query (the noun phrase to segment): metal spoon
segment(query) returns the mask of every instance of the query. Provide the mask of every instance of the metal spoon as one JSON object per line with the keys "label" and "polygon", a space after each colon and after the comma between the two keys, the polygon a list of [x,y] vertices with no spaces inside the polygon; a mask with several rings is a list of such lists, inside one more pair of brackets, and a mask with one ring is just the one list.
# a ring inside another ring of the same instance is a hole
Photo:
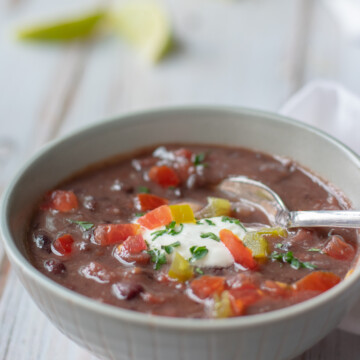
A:
{"label": "metal spoon", "polygon": [[360,228],[360,211],[345,210],[335,211],[289,211],[282,200],[277,193],[262,183],[242,176],[228,178],[219,185],[220,190],[234,194],[243,201],[249,202],[262,210],[268,216],[270,223],[274,226],[280,226],[288,228],[301,227],[333,227],[356,228]]}

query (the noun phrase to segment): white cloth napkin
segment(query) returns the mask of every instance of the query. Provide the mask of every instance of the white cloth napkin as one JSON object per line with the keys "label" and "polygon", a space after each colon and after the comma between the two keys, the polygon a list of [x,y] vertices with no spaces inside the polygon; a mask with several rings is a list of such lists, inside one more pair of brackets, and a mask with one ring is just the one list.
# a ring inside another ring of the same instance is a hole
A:
{"label": "white cloth napkin", "polygon": [[[356,96],[338,84],[327,81],[318,80],[310,83],[303,88],[298,92],[280,109],[280,113],[287,116],[304,122],[319,128],[337,138],[347,145],[360,155],[360,143],[359,139],[360,129],[360,99]],[[360,301],[353,308],[347,316],[343,320],[339,326],[341,329],[360,335]]]}
{"label": "white cloth napkin", "polygon": [[360,0],[323,0],[323,2],[328,9],[329,9],[337,23],[337,24],[342,30],[346,37],[351,41],[355,41],[356,43],[360,43]]}

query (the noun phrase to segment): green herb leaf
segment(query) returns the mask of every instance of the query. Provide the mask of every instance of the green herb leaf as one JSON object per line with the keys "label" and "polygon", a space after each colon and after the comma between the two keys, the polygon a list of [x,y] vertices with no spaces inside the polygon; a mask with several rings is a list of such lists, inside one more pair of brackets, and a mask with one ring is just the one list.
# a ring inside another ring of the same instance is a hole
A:
{"label": "green herb leaf", "polygon": [[205,153],[198,153],[200,154],[196,154],[194,158],[193,163],[196,166],[201,166],[208,167],[208,164],[204,162],[206,155]]}
{"label": "green herb leaf", "polygon": [[184,227],[184,225],[183,224],[179,224],[179,228],[180,227],[177,231],[175,227],[171,229],[169,229],[168,234],[173,236],[177,235],[181,233]]}
{"label": "green herb leaf", "polygon": [[190,254],[191,252],[192,256],[189,260],[189,261],[193,261],[198,260],[206,256],[208,252],[208,249],[204,246],[199,246],[201,247],[196,246],[192,246],[190,249]]}
{"label": "green herb leaf", "polygon": [[304,262],[303,264],[302,262],[302,267],[312,270],[317,268],[315,265],[308,262]]}
{"label": "green herb leaf", "polygon": [[152,242],[153,241],[158,238],[158,237],[163,235],[163,234],[167,233],[167,230],[165,229],[163,230],[159,230],[151,233],[150,235],[154,235],[154,237],[152,238]]}
{"label": "green herb leaf", "polygon": [[195,267],[195,272],[201,275],[205,274],[204,273],[201,269],[197,267],[196,269]]}
{"label": "green herb leaf", "polygon": [[275,243],[275,248],[282,249],[284,245],[281,243],[277,243],[276,245]]}
{"label": "green herb leaf", "polygon": [[318,248],[311,248],[306,251],[313,252],[317,252],[323,254],[322,250]]}
{"label": "green herb leaf", "polygon": [[148,251],[148,253],[151,257],[151,262],[155,263],[154,264],[154,268],[155,270],[159,270],[161,267],[163,265],[167,263],[166,254],[158,249],[155,249],[153,250]]}
{"label": "green herb leaf", "polygon": [[200,220],[196,220],[196,224],[198,225],[202,225],[201,221]]}
{"label": "green herb leaf", "polygon": [[208,219],[204,219],[204,220],[208,225],[215,226],[216,224],[212,221]]}
{"label": "green herb leaf", "polygon": [[162,244],[161,249],[166,250],[164,251],[168,254],[171,254],[173,251],[175,247],[179,247],[181,245],[179,241],[173,243],[168,245],[163,245]]}
{"label": "green herb leaf", "polygon": [[85,231],[89,230],[94,227],[94,224],[89,222],[83,221],[78,221],[70,219],[67,219],[70,223],[75,224],[80,226],[83,231]]}
{"label": "green herb leaf", "polygon": [[238,219],[229,217],[227,216],[223,216],[221,220],[223,221],[221,222],[227,222],[235,224],[241,227],[245,232],[247,231],[243,224]]}
{"label": "green herb leaf", "polygon": [[200,237],[203,238],[209,238],[214,240],[218,242],[220,242],[220,238],[215,234],[211,232],[207,232],[209,233],[201,233]]}
{"label": "green herb leaf", "polygon": [[150,193],[150,189],[148,187],[144,186],[139,186],[137,189],[138,193],[144,193],[148,194]]}
{"label": "green herb leaf", "polygon": [[133,216],[137,217],[141,217],[146,214],[143,212],[138,212],[140,213],[135,213],[135,215]]}
{"label": "green herb leaf", "polygon": [[163,234],[168,234],[173,236],[177,235],[181,233],[184,227],[184,225],[183,224],[179,224],[179,228],[177,230],[176,226],[176,222],[174,221],[172,221],[172,222],[167,225],[166,225],[165,229],[156,231],[151,233],[150,235],[154,235],[153,239],[152,237],[152,241],[153,241],[160,236],[165,235]]}
{"label": "green herb leaf", "polygon": [[316,266],[308,262],[302,262],[293,255],[293,252],[289,251],[285,253],[280,253],[276,251],[275,251],[270,254],[270,258],[274,261],[278,261],[282,263],[286,263],[290,264],[290,266],[297,270],[301,268],[305,268],[310,269],[312,270],[317,268]]}

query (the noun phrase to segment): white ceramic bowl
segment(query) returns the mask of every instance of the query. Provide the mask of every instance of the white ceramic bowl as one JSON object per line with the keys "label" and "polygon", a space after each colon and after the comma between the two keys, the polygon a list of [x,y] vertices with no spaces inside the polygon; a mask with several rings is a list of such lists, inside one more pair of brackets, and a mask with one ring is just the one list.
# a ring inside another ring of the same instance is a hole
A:
{"label": "white ceramic bowl", "polygon": [[33,207],[42,194],[78,170],[114,155],[152,144],[167,142],[210,143],[242,146],[265,152],[291,157],[343,190],[356,208],[360,208],[360,159],[343,145],[326,135],[310,127],[273,114],[234,108],[204,107],[200,108],[181,108],[138,113],[121,117],[89,127],[50,144],[37,153],[21,170],[9,186],[3,197],[1,223],[2,235],[7,253],[23,284],[39,307],[60,330],[76,342],[96,354],[108,359],[161,360],[210,360],[255,359],[272,360],[289,359],[301,353],[322,338],[335,327],[358,296],[360,285],[360,270],[358,265],[352,275],[335,287],[320,296],[294,306],[263,314],[220,320],[182,319],[153,316],[130,311],[99,303],[62,287],[39,272],[28,262],[24,246],[25,235]]}

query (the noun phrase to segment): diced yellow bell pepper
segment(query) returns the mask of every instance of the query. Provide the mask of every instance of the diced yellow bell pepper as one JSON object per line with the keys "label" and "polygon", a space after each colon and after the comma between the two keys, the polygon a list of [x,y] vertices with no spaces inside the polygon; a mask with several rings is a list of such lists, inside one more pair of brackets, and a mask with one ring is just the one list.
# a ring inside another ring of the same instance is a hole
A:
{"label": "diced yellow bell pepper", "polygon": [[180,204],[178,205],[171,205],[170,208],[173,219],[177,224],[184,223],[194,223],[196,222],[194,214],[192,209],[189,204]]}
{"label": "diced yellow bell pepper", "polygon": [[199,213],[199,215],[203,218],[215,217],[220,216],[227,216],[231,215],[231,204],[229,200],[225,199],[212,197],[208,197],[208,205],[202,209]]}
{"label": "diced yellow bell pepper", "polygon": [[250,249],[251,249],[253,257],[256,259],[263,259],[267,257],[268,253],[268,243],[261,233],[257,232],[248,232],[244,237],[243,241],[244,245]]}
{"label": "diced yellow bell pepper", "polygon": [[272,228],[264,228],[257,231],[258,234],[262,235],[266,235],[280,237],[284,237],[284,238],[288,237],[288,233],[286,229],[284,228],[279,227],[276,227]]}
{"label": "diced yellow bell pepper", "polygon": [[220,296],[216,294],[214,295],[214,299],[213,316],[216,318],[227,318],[233,316],[233,312],[229,296],[229,292],[227,291],[223,291]]}
{"label": "diced yellow bell pepper", "polygon": [[193,277],[193,268],[188,261],[181,256],[178,252],[176,252],[170,268],[168,274],[171,278],[184,282],[188,280]]}

